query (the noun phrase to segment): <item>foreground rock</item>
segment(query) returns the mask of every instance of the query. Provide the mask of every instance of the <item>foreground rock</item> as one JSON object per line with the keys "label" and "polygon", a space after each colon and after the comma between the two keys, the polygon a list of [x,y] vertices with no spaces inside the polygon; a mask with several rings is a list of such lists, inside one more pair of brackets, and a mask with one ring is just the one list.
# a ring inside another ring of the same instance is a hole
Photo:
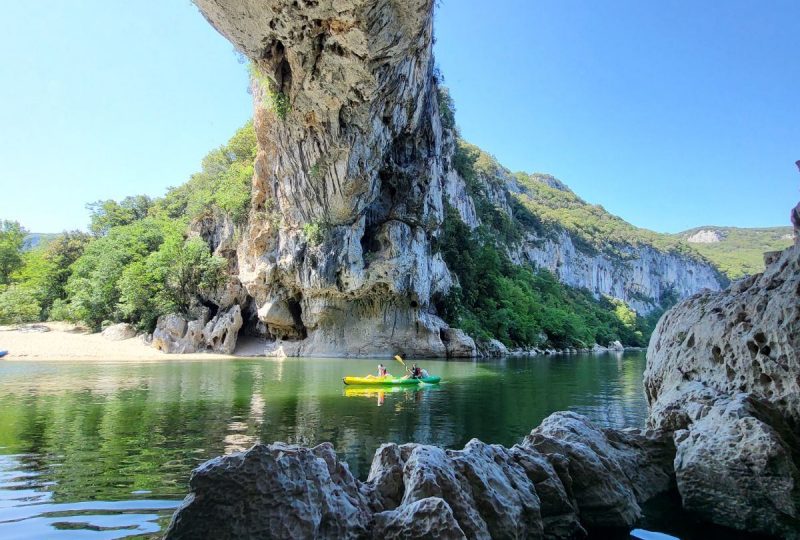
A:
{"label": "foreground rock", "polygon": [[246,452],[213,459],[194,470],[190,482],[191,493],[174,516],[165,538],[291,538],[584,538],[587,529],[630,527],[641,515],[640,503],[668,488],[673,451],[669,439],[655,433],[600,431],[584,417],[571,413],[557,413],[546,419],[522,444],[509,448],[472,440],[461,450],[446,450],[433,446],[414,444],[381,446],[377,451],[366,483],[353,478],[346,464],[339,461],[329,443],[311,449],[281,444],[257,445]]}
{"label": "foreground rock", "polygon": [[800,245],[768,258],[766,272],[735,283],[725,292],[699,294],[678,305],[661,319],[650,341],[645,379],[646,392],[650,407],[649,426],[673,432],[677,450],[675,472],[684,507],[717,524],[787,538],[800,538],[800,443],[797,436],[800,425]]}

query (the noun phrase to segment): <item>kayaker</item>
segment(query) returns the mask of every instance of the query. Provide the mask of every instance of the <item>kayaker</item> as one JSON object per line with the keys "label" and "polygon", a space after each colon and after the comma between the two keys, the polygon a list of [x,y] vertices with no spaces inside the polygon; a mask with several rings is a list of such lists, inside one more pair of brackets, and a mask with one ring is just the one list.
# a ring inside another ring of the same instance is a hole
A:
{"label": "kayaker", "polygon": [[378,368],[378,376],[380,377],[384,377],[388,375],[388,371],[386,367],[381,363],[379,363]]}
{"label": "kayaker", "polygon": [[422,372],[420,368],[418,367],[416,363],[413,363],[410,371],[409,378],[413,378],[417,379],[422,378]]}

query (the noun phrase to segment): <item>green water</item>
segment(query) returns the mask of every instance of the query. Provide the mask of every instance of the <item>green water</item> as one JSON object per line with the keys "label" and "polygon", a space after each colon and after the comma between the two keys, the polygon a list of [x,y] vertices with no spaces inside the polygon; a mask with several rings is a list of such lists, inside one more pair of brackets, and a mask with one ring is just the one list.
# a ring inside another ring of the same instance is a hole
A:
{"label": "green water", "polygon": [[[175,358],[154,362],[0,362],[0,538],[116,538],[157,533],[186,492],[189,473],[196,465],[214,456],[242,449],[257,441],[281,441],[309,445],[330,440],[358,477],[366,477],[374,450],[382,442],[419,442],[459,448],[473,437],[510,446],[521,439],[547,415],[560,409],[584,413],[603,427],[642,426],[646,412],[641,380],[645,362],[643,353],[616,355],[516,358],[486,362],[426,361],[421,365],[444,379],[438,387],[389,391],[353,391],[342,386],[341,376],[366,374],[375,370],[375,361],[331,359],[292,359],[188,360]],[[396,363],[389,367],[397,374],[403,369]]]}

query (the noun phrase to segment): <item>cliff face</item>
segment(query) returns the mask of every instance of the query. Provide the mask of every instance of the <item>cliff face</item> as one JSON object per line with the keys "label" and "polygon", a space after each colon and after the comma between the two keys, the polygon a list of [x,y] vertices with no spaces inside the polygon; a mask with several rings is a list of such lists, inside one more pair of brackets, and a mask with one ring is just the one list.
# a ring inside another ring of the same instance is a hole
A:
{"label": "cliff face", "polygon": [[716,270],[707,263],[674,253],[666,253],[649,246],[638,246],[627,245],[621,247],[621,256],[615,257],[600,253],[586,253],[577,248],[568,232],[563,230],[558,232],[555,239],[534,237],[523,245],[521,253],[525,260],[555,273],[563,283],[576,287],[583,287],[598,295],[605,295],[623,300],[639,313],[646,314],[661,306],[664,297],[671,295],[677,298],[684,298],[704,289],[716,290],[720,289],[720,279]]}
{"label": "cliff face", "polygon": [[684,507],[716,523],[744,530],[763,532],[785,538],[800,538],[800,369],[800,244],[781,252],[766,254],[766,272],[739,281],[725,291],[697,294],[669,311],[659,322],[649,344],[645,386],[650,408],[649,425],[673,432],[676,445],[675,472]]}
{"label": "cliff face", "polygon": [[429,311],[431,295],[448,290],[451,278],[440,256],[431,252],[431,239],[436,236],[443,217],[442,194],[445,162],[433,74],[432,45],[432,0],[394,1],[325,1],[319,2],[198,0],[197,5],[212,24],[250,58],[258,72],[254,86],[255,123],[259,144],[250,221],[238,250],[238,276],[254,303],[258,318],[276,340],[272,350],[277,354],[326,355],[386,355],[401,352],[412,355],[447,355],[446,324]]}
{"label": "cliff face", "polygon": [[[245,328],[256,327],[272,339],[266,354],[314,356],[367,355],[474,356],[476,346],[466,334],[451,329],[437,314],[431,299],[446,294],[454,282],[436,247],[447,203],[457,208],[464,221],[474,227],[480,223],[474,196],[452,162],[458,145],[453,127],[442,125],[432,53],[433,0],[332,0],[314,1],[266,0],[199,0],[195,2],[209,22],[251,60],[258,147],[249,220],[234,251],[227,253],[235,276],[226,297],[241,300]],[[710,266],[648,248],[621,247],[625,257],[587,255],[576,248],[569,233],[563,230],[541,237],[531,230],[523,243],[508,247],[511,258],[553,270],[565,283],[626,300],[643,314],[657,306],[666,290],[683,297],[704,287],[719,288]],[[515,220],[514,197],[524,190],[499,165],[478,180],[492,204]],[[231,245],[230,237],[219,244]]]}

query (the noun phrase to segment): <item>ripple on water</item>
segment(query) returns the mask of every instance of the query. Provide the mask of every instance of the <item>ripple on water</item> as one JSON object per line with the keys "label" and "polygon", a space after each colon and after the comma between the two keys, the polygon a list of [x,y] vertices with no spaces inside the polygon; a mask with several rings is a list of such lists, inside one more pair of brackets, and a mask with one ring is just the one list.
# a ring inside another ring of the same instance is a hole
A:
{"label": "ripple on water", "polygon": [[89,501],[65,503],[54,503],[52,487],[57,483],[45,480],[42,472],[31,470],[26,461],[37,457],[29,454],[0,455],[0,538],[7,540],[37,540],[56,536],[62,539],[116,539],[139,535],[150,535],[159,532],[162,526],[158,521],[165,521],[181,501],[136,499],[123,501]]}

